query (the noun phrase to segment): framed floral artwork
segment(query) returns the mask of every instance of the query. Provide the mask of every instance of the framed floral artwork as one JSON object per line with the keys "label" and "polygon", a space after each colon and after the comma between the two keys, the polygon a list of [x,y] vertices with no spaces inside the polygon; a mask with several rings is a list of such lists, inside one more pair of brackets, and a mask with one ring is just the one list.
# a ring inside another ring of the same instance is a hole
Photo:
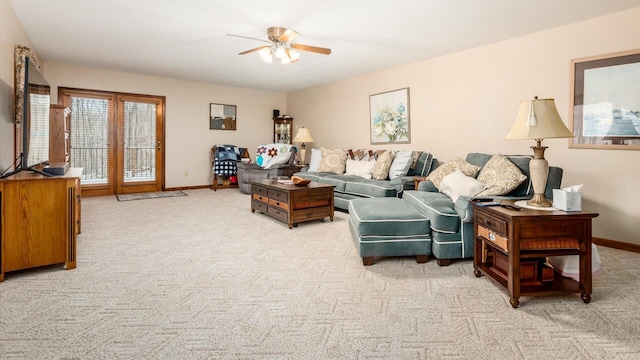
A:
{"label": "framed floral artwork", "polygon": [[574,136],[570,141],[570,148],[588,148],[634,150],[640,150],[640,49],[571,60],[571,66],[572,84],[570,98],[573,102],[569,122]]}
{"label": "framed floral artwork", "polygon": [[370,95],[370,132],[371,144],[406,143],[410,143],[409,103],[409,88],[405,88],[378,94]]}

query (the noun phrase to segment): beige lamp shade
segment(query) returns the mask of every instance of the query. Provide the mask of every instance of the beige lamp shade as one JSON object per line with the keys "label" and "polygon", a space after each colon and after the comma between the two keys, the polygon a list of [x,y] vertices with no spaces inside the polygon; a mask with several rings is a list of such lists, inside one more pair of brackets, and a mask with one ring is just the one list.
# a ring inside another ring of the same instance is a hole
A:
{"label": "beige lamp shade", "polygon": [[544,158],[544,154],[546,147],[541,146],[542,140],[546,138],[569,138],[574,136],[564,124],[559,115],[553,99],[538,99],[535,97],[532,101],[521,102],[516,120],[510,132],[507,134],[506,139],[534,139],[536,142],[536,146],[532,146],[534,153],[534,158],[529,161],[530,176],[534,193],[533,197],[526,204],[535,207],[550,207],[552,203],[544,197],[544,194],[549,171],[548,161]]}
{"label": "beige lamp shade", "polygon": [[307,142],[312,142],[314,141],[310,133],[309,129],[302,127],[303,128],[299,128],[293,140],[291,141],[296,142],[304,143]]}
{"label": "beige lamp shade", "polygon": [[507,134],[506,139],[534,139],[557,138],[571,138],[573,135],[563,122],[559,115],[553,99],[532,99],[534,100],[521,102],[516,120],[510,132]]}
{"label": "beige lamp shade", "polygon": [[310,133],[309,129],[303,127],[299,128],[292,142],[297,142],[302,143],[299,154],[299,162],[304,165],[306,160],[306,153],[305,142],[312,142],[314,141]]}

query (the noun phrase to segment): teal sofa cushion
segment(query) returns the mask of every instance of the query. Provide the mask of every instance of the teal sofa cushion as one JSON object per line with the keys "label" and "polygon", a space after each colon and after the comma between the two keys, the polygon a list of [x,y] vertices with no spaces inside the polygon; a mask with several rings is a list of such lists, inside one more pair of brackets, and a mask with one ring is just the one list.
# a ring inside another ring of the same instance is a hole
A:
{"label": "teal sofa cushion", "polygon": [[432,230],[445,233],[454,233],[459,232],[460,220],[451,200],[447,195],[437,192],[429,192],[423,191],[409,190],[404,192],[402,199],[426,217],[430,219],[430,226]]}
{"label": "teal sofa cushion", "polygon": [[349,211],[350,220],[364,241],[369,241],[377,237],[396,237],[401,238],[407,236],[411,236],[424,234],[428,236],[430,232],[428,219],[415,209],[397,198],[363,198],[350,200]]}
{"label": "teal sofa cushion", "polygon": [[429,220],[405,202],[397,198],[360,198],[349,201],[349,226],[361,257],[378,257],[427,255],[431,254],[431,240]]}
{"label": "teal sofa cushion", "polygon": [[[347,179],[343,192],[363,197],[395,197],[398,191],[389,181],[382,181],[370,179],[365,179],[357,176],[348,180]],[[342,176],[346,178],[348,176]]]}

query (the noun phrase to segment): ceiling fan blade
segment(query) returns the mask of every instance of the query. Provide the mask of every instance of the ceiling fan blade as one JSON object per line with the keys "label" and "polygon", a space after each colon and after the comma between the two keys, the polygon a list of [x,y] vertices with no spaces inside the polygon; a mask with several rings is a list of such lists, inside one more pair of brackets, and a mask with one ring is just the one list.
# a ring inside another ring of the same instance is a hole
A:
{"label": "ceiling fan blade", "polygon": [[242,38],[254,40],[261,41],[266,43],[270,43],[272,42],[268,40],[251,37],[239,35],[229,34],[225,34],[229,36]]}
{"label": "ceiling fan blade", "polygon": [[291,48],[293,48],[299,50],[313,52],[321,54],[327,55],[331,54],[331,49],[313,46],[300,44],[290,44]]}
{"label": "ceiling fan blade", "polygon": [[295,31],[290,29],[286,29],[279,37],[279,41],[287,43],[290,42],[299,36],[299,35],[300,34]]}
{"label": "ceiling fan blade", "polygon": [[253,52],[261,50],[264,48],[268,48],[268,46],[262,46],[255,48],[251,49],[238,53],[238,55],[242,55]]}

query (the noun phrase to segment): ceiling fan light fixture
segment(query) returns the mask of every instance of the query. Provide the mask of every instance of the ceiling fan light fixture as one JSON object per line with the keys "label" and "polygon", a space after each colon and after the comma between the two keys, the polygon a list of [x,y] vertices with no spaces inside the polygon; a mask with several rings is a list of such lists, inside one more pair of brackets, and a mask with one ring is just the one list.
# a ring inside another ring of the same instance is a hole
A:
{"label": "ceiling fan light fixture", "polygon": [[259,51],[258,52],[265,62],[270,63],[272,63],[272,55],[271,50],[267,47],[265,47]]}
{"label": "ceiling fan light fixture", "polygon": [[274,57],[279,60],[284,64],[294,63],[298,61],[300,57],[300,51],[306,51],[326,55],[331,54],[331,49],[291,42],[300,34],[293,30],[281,27],[268,27],[267,32],[268,40],[239,35],[227,34],[229,36],[244,38],[261,41],[269,44],[240,52],[238,55],[242,55],[254,52],[258,52],[265,62],[272,63]]}
{"label": "ceiling fan light fixture", "polygon": [[288,54],[290,58],[291,61],[293,62],[297,61],[300,57],[300,53],[297,51],[293,49],[290,49],[288,52]]}
{"label": "ceiling fan light fixture", "polygon": [[287,58],[287,55],[284,47],[280,44],[278,44],[277,48],[274,53],[276,57],[277,58],[281,60]]}

